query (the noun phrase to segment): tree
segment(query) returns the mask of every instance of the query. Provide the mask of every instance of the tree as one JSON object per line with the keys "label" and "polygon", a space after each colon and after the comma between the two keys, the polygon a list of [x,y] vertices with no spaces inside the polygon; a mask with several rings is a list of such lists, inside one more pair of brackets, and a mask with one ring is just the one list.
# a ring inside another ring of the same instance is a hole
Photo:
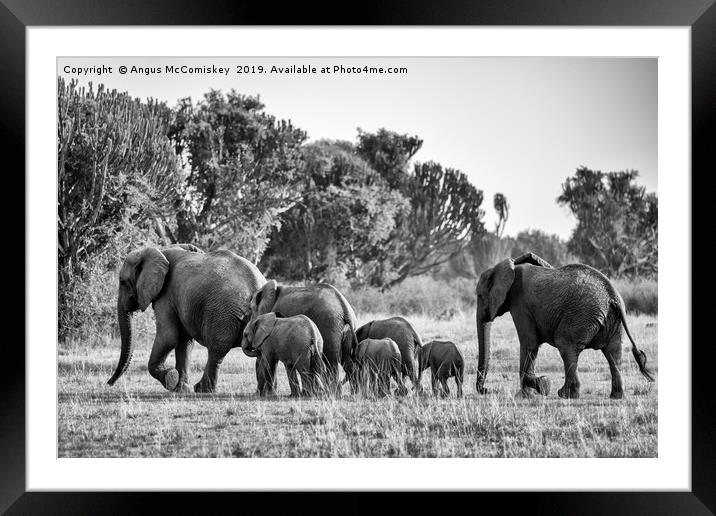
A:
{"label": "tree", "polygon": [[58,142],[58,188],[57,211],[58,235],[58,320],[60,336],[64,336],[82,322],[83,289],[90,278],[85,278],[88,267],[95,271],[115,267],[121,253],[113,251],[133,245],[133,240],[149,241],[159,226],[156,222],[172,212],[172,200],[182,179],[178,160],[167,133],[171,112],[164,104],[151,100],[144,102],[114,90],[108,91],[101,85],[95,90],[91,82],[88,88],[78,88],[76,80],[67,84],[61,77],[58,81],[58,116],[57,120]]}
{"label": "tree", "polygon": [[371,257],[394,228],[396,213],[406,207],[407,203],[399,193],[389,189],[382,177],[357,155],[352,143],[323,140],[303,147],[304,166],[304,178],[299,185],[302,197],[293,207],[282,214],[280,229],[275,230],[262,264],[269,274],[277,274],[287,279],[338,282],[348,279],[362,283],[370,280],[376,265]]}
{"label": "tree", "polygon": [[189,173],[181,193],[175,200],[176,207],[177,233],[175,240],[192,242],[207,249],[226,247],[255,261],[260,258],[268,241],[271,229],[278,224],[279,214],[289,208],[299,199],[295,188],[303,165],[300,147],[306,139],[306,133],[296,127],[289,121],[279,120],[263,111],[264,107],[259,98],[240,94],[233,89],[225,95],[213,89],[197,104],[193,105],[190,99],[180,100],[171,133],[178,153],[184,157]]}
{"label": "tree", "polygon": [[506,197],[501,193],[496,193],[494,197],[493,204],[499,220],[496,222],[495,233],[496,237],[502,237],[509,215],[509,209],[510,207]]}
{"label": "tree", "polygon": [[390,236],[371,258],[379,265],[372,282],[384,286],[395,285],[408,277],[429,272],[459,253],[469,242],[473,235],[484,231],[483,219],[484,213],[480,208],[483,198],[482,192],[474,187],[462,172],[431,162],[414,165],[412,173],[409,169],[409,162],[421,147],[423,142],[419,137],[380,129],[375,133],[369,133],[359,130],[357,148],[359,153],[387,182],[389,187],[401,193],[410,202],[410,210],[396,213],[396,225]]}
{"label": "tree", "polygon": [[78,88],[76,81],[67,84],[61,77],[58,81],[58,255],[60,276],[79,272],[82,263],[99,251],[116,232],[121,231],[126,224],[143,225],[170,212],[172,207],[167,200],[173,197],[181,179],[178,161],[167,135],[170,111],[165,105],[151,100],[146,103],[115,90],[107,91],[101,84],[95,92],[91,83],[88,89]]}
{"label": "tree", "polygon": [[461,252],[473,238],[484,232],[483,218],[485,213],[481,208],[483,193],[472,185],[465,174],[456,169],[446,168],[435,162],[415,164],[413,171],[406,184],[405,192],[410,204],[409,214],[402,219],[394,238],[400,241],[391,259],[396,277],[388,284],[393,285],[402,281],[407,277],[423,274],[436,268]]}
{"label": "tree", "polygon": [[656,194],[647,194],[644,187],[636,184],[638,172],[634,170],[604,173],[580,167],[573,176],[566,179],[562,186],[562,193],[557,199],[558,203],[569,208],[577,220],[577,226],[574,230],[568,244],[569,249],[585,261],[612,277],[655,276],[658,270],[658,200]]}
{"label": "tree", "polygon": [[422,146],[423,140],[416,136],[403,135],[381,128],[375,133],[364,132],[359,127],[356,148],[359,156],[369,163],[387,183],[389,188],[400,191],[404,190],[408,175],[408,166],[409,162]]}
{"label": "tree", "polygon": [[[498,218],[493,232],[482,231],[474,235],[470,240],[465,252],[471,256],[472,276],[477,277],[485,270],[511,255],[515,242],[511,237],[502,237],[509,214],[509,204],[505,195],[501,193],[496,193],[493,198],[493,205]],[[463,270],[470,263],[466,260],[462,260]]]}

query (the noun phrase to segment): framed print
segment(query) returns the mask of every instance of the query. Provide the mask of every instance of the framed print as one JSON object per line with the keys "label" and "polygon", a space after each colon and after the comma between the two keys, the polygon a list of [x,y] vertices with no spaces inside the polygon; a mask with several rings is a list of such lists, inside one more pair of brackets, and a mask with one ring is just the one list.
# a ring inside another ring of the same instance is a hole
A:
{"label": "framed print", "polygon": [[269,11],[217,2],[132,6],[4,1],[2,8],[5,155],[18,157],[25,174],[25,349],[10,349],[9,394],[3,402],[3,510],[34,513],[51,504],[83,512],[138,507],[147,498],[127,492],[162,490],[165,507],[185,507],[186,491],[277,491],[275,501],[295,505],[283,492],[309,502],[304,491],[332,491],[337,503],[368,511],[374,502],[362,492],[407,491],[415,507],[427,508],[458,491],[471,500],[509,498],[541,512],[633,512],[710,514],[716,505],[712,492],[714,455],[709,345],[692,344],[692,220],[691,181],[713,161],[707,131],[713,125],[715,8],[708,2],[556,5],[550,2],[498,5],[384,6],[346,21],[311,16],[318,7]]}

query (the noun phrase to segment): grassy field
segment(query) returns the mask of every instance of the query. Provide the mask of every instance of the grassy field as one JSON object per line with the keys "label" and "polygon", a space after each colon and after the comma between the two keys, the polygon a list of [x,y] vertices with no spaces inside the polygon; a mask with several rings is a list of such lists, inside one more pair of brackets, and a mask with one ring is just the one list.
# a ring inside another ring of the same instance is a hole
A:
{"label": "grassy field", "polygon": [[[257,400],[253,361],[235,348],[224,361],[216,395],[180,395],[166,392],[148,373],[146,364],[153,336],[150,314],[141,314],[135,324],[137,347],[130,369],[113,388],[105,384],[119,359],[119,340],[108,337],[60,344],[58,360],[58,456],[66,457],[657,457],[657,385],[648,383],[640,374],[626,342],[622,364],[627,396],[621,401],[609,400],[610,374],[602,352],[587,350],[580,356],[581,399],[564,401],[555,395],[564,378],[561,359],[556,349],[544,344],[537,363],[537,373],[550,377],[553,391],[547,398],[517,399],[519,350],[515,329],[508,313],[493,324],[493,347],[491,371],[486,385],[493,392],[479,397],[474,388],[477,359],[477,346],[473,312],[458,313],[437,319],[410,317],[425,341],[438,337],[456,341],[466,359],[465,398],[455,399],[453,383],[450,399],[412,396],[374,400],[351,396],[346,385],[342,399],[289,399],[285,371],[279,366],[279,399]],[[657,370],[657,321],[655,316],[629,316],[630,330]],[[206,349],[196,344],[193,355],[192,383],[199,380],[206,357]],[[385,315],[364,313],[359,319],[359,324]],[[429,388],[429,371],[423,375],[423,387]]]}

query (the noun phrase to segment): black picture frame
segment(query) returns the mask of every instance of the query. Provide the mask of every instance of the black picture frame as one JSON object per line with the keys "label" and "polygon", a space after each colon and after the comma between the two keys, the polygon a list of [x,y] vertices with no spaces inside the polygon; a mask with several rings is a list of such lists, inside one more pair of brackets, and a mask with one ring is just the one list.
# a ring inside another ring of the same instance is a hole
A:
{"label": "black picture frame", "polygon": [[[8,170],[25,170],[25,30],[28,26],[149,25],[415,25],[687,26],[691,28],[692,118],[692,183],[716,169],[712,136],[716,123],[716,6],[712,0],[491,0],[478,3],[461,0],[424,1],[370,0],[352,5],[348,15],[341,15],[334,5],[296,2],[278,7],[273,2],[245,2],[225,0],[64,0],[0,0],[0,145],[7,160],[16,159],[16,165]],[[510,512],[524,508],[532,513],[563,514],[712,514],[716,513],[716,431],[716,404],[712,380],[714,346],[706,340],[692,345],[692,492],[604,492],[466,493],[449,495],[462,511],[507,504]],[[0,510],[13,514],[57,513],[90,514],[148,512],[158,503],[164,513],[186,512],[196,503],[206,506],[195,494],[186,493],[56,492],[25,492],[25,349],[9,341],[25,341],[24,329],[13,339],[5,335],[3,378],[0,406]],[[360,513],[373,510],[386,494],[352,492],[346,493],[295,493],[270,495],[270,506],[310,507],[311,514]],[[212,507],[233,507],[232,512],[241,510],[247,502],[260,503],[266,500],[265,493],[212,493]],[[420,492],[403,497],[403,512],[445,509],[443,503],[432,493]],[[13,256],[14,268],[25,263],[24,234],[18,224],[6,221],[6,233],[23,257]],[[709,206],[694,199],[692,235],[707,244],[704,210]],[[693,300],[692,321],[703,320],[707,306],[700,305]],[[25,175],[13,174],[23,192]],[[15,309],[26,308],[15,293]],[[691,343],[662,343],[687,347]],[[23,265],[25,276],[32,273]],[[320,498],[319,504],[307,497]]]}

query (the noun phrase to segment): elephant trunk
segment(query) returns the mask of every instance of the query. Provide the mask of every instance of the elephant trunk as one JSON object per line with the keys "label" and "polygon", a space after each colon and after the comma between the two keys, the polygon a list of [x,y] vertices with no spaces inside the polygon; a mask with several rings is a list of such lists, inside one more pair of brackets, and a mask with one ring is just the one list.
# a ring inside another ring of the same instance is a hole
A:
{"label": "elephant trunk", "polygon": [[490,336],[491,322],[486,322],[478,318],[477,325],[478,340],[479,348],[478,367],[476,387],[478,393],[483,394],[487,392],[484,385],[489,366],[490,344]]}
{"label": "elephant trunk", "polygon": [[242,341],[241,346],[243,353],[249,357],[255,358],[261,355],[260,351],[257,351],[253,349],[249,340],[245,338]]}
{"label": "elephant trunk", "polygon": [[133,344],[131,322],[131,312],[125,310],[123,306],[118,301],[117,313],[121,339],[121,352],[119,362],[114,373],[107,383],[112,386],[124,373],[130,364],[133,352]]}

